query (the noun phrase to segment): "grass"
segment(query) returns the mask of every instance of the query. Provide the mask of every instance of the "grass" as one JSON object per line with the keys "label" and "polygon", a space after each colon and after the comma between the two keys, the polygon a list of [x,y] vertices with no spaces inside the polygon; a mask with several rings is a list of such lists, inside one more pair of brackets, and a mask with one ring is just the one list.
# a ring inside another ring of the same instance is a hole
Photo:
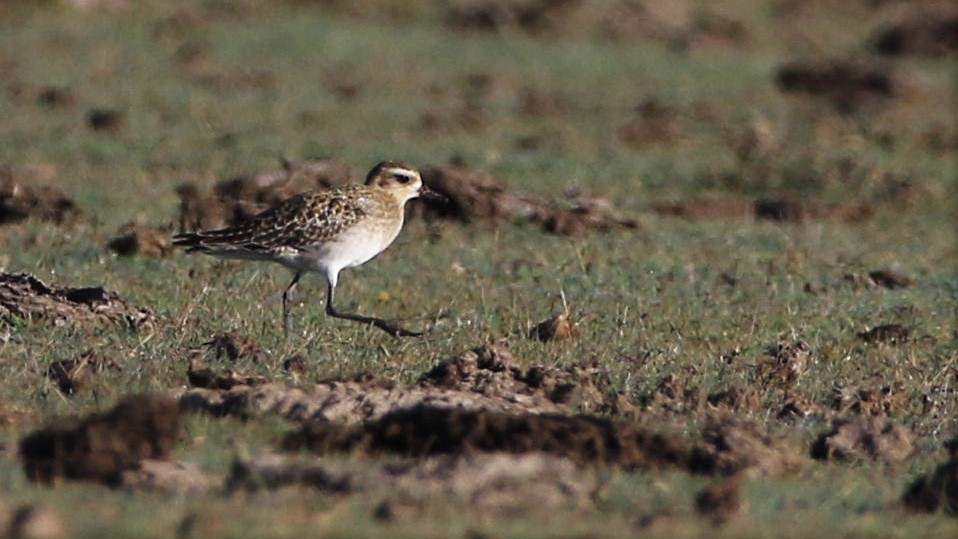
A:
{"label": "grass", "polygon": [[[613,470],[595,509],[493,518],[446,500],[434,500],[420,517],[384,524],[370,517],[378,501],[305,493],[176,500],[70,483],[51,490],[28,483],[9,449],[0,461],[0,489],[9,504],[41,501],[59,509],[78,535],[170,536],[191,514],[198,536],[295,536],[320,530],[324,536],[629,536],[643,516],[667,510],[676,521],[643,530],[652,535],[801,536],[953,536],[958,525],[946,516],[910,516],[897,505],[905,484],[943,459],[941,443],[958,433],[952,384],[958,351],[958,261],[954,240],[956,185],[955,133],[940,109],[952,107],[956,67],[940,57],[904,57],[893,62],[913,87],[907,98],[840,117],[822,100],[782,95],[772,82],[775,65],[823,51],[838,59],[868,56],[864,40],[883,20],[867,2],[853,2],[836,13],[820,1],[787,18],[757,2],[715,4],[714,11],[743,22],[750,33],[745,45],[673,49],[653,38],[618,44],[577,26],[546,36],[510,29],[499,33],[454,31],[442,24],[446,2],[414,2],[406,13],[388,15],[390,2],[370,2],[345,13],[319,3],[143,3],[117,13],[24,3],[0,9],[0,164],[55,166],[56,184],[77,201],[85,217],[72,229],[32,220],[0,228],[6,270],[69,286],[102,285],[166,321],[153,333],[62,327],[27,320],[5,328],[0,346],[0,400],[26,417],[7,421],[7,446],[54,415],[102,410],[127,391],[170,391],[185,385],[186,357],[219,330],[234,330],[257,339],[274,361],[266,364],[212,362],[288,380],[279,363],[296,353],[308,357],[307,380],[367,371],[408,383],[440,361],[489,340],[505,337],[521,363],[565,364],[595,358],[618,387],[638,397],[651,395],[662,376],[678,372],[708,393],[751,382],[768,346],[784,338],[807,341],[815,361],[798,389],[825,406],[837,385],[902,383],[909,398],[892,418],[920,433],[919,452],[902,470],[870,462],[847,465],[809,463],[799,477],[749,481],[744,515],[718,531],[693,515],[692,494],[708,481],[676,472],[636,473]],[[279,326],[279,295],[288,277],[279,267],[223,264],[178,254],[161,260],[116,257],[104,245],[128,221],[174,227],[178,201],[173,188],[183,180],[213,181],[275,168],[280,157],[334,156],[361,170],[386,157],[427,165],[461,157],[470,167],[491,172],[517,190],[556,201],[570,185],[604,195],[642,222],[642,230],[560,238],[518,222],[498,226],[410,222],[395,245],[371,264],[345,273],[337,293],[344,306],[434,327],[425,339],[397,341],[372,330],[325,319],[323,279],[311,275],[299,289],[294,338],[284,342]],[[886,205],[862,224],[820,219],[795,225],[749,220],[680,220],[655,214],[654,204],[698,195],[769,196],[792,194],[827,202],[876,199],[888,175],[912,180],[925,192],[916,204]],[[266,448],[290,426],[265,420],[247,424],[193,417],[178,456],[221,474],[229,463],[232,442]],[[90,349],[117,358],[123,370],[105,374],[96,391],[65,397],[43,374],[47,365]],[[679,133],[673,140],[632,148],[617,138],[616,131],[647,98],[677,110]],[[562,309],[563,295],[580,326],[578,342],[543,344],[524,338],[529,327]],[[776,418],[778,397],[767,393],[755,420],[806,445],[828,426],[821,416],[786,424]],[[915,281],[905,289],[853,289],[843,275],[892,267]],[[915,338],[902,346],[864,344],[854,334],[892,321],[914,328]],[[769,131],[767,163],[737,159],[734,144],[752,128]],[[562,112],[541,117],[518,113],[523,90],[558,96]],[[86,112],[96,107],[120,110],[127,122],[119,133],[92,132],[85,125]],[[75,96],[73,105],[45,108],[34,98],[45,87],[65,88]],[[702,418],[689,416],[666,428],[694,433]],[[178,61],[186,46],[201,51],[198,67]],[[356,97],[345,97],[334,88],[339,79],[358,85]],[[517,146],[523,136],[550,142],[532,151]],[[456,120],[470,106],[479,112],[475,124]],[[951,139],[942,149],[926,142],[937,132]],[[923,395],[939,403],[934,416],[922,410]],[[825,286],[823,296],[804,293],[806,283]],[[426,113],[441,119],[437,128],[422,124]],[[722,282],[722,272],[739,279],[733,287]]]}

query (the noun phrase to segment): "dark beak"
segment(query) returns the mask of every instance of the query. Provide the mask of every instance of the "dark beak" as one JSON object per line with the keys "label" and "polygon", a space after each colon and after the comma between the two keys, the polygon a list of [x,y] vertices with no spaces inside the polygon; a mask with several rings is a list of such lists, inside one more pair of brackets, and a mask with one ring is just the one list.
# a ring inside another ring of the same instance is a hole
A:
{"label": "dark beak", "polygon": [[431,200],[444,203],[448,202],[448,198],[441,194],[433,190],[423,183],[418,193],[420,197],[426,200]]}

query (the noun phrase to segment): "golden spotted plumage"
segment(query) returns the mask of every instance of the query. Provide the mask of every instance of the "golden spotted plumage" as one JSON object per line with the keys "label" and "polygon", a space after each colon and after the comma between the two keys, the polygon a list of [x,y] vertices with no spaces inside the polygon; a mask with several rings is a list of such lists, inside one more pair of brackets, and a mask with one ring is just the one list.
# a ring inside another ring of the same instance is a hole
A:
{"label": "golden spotted plumage", "polygon": [[384,161],[370,171],[364,184],[296,195],[238,225],[221,229],[182,234],[174,236],[174,245],[185,247],[188,252],[199,252],[222,258],[271,261],[287,266],[296,273],[283,295],[284,327],[288,327],[288,296],[304,272],[317,272],[326,275],[328,287],[326,311],[329,315],[370,324],[396,335],[418,335],[377,318],[337,312],[333,306],[334,291],[340,270],[365,263],[391,244],[402,227],[405,202],[421,195],[434,195],[422,182],[420,175],[413,167],[399,161]]}

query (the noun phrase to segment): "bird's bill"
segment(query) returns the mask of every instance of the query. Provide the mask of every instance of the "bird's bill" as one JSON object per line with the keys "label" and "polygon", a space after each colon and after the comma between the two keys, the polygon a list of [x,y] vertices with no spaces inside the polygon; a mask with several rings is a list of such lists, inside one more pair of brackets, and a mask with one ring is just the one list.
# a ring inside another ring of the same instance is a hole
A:
{"label": "bird's bill", "polygon": [[430,188],[426,185],[422,184],[419,191],[419,196],[424,199],[429,200],[433,200],[443,202],[448,202],[448,198],[443,195]]}

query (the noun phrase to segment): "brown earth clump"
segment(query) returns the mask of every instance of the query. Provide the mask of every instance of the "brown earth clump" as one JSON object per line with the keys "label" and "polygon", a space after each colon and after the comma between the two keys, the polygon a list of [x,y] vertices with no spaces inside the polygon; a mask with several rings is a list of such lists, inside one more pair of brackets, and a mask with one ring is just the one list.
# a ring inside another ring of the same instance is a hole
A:
{"label": "brown earth clump", "polygon": [[377,420],[358,425],[346,426],[313,421],[305,423],[299,430],[287,435],[280,446],[286,451],[308,450],[322,454],[345,451],[369,454],[390,453],[419,457],[442,454],[461,455],[495,452],[519,453],[542,452],[571,459],[581,463],[602,463],[630,469],[647,469],[670,465],[686,467],[686,448],[675,439],[662,434],[645,430],[633,423],[613,421],[607,418],[545,414],[539,415],[453,409],[418,406],[393,411]]}
{"label": "brown earth clump", "polygon": [[568,108],[562,96],[557,93],[548,92],[534,87],[528,86],[521,89],[519,95],[519,104],[516,110],[521,114],[537,117],[546,116],[560,116],[566,112]]}
{"label": "brown earth clump", "polygon": [[888,56],[915,54],[934,56],[958,56],[958,10],[952,8],[951,12],[939,13],[930,13],[916,12],[898,22],[879,29],[873,35],[871,39],[873,49],[880,54]]}
{"label": "brown earth clump", "polygon": [[911,332],[910,328],[904,326],[900,324],[893,323],[876,326],[869,330],[855,334],[863,341],[871,343],[879,343],[900,344],[908,341],[909,336]]}
{"label": "brown earth clump", "polygon": [[783,222],[802,222],[810,220],[832,220],[851,223],[864,221],[870,218],[874,212],[874,206],[867,202],[852,202],[824,204],[816,201],[795,199],[791,197],[750,199],[746,198],[702,197],[676,202],[665,202],[654,204],[653,209],[658,215],[680,217],[693,220],[700,219],[725,219],[753,217],[759,219]]}
{"label": "brown earth clump", "polygon": [[2,273],[0,277],[0,319],[9,324],[14,323],[16,319],[45,319],[56,325],[66,325],[81,326],[88,323],[117,325],[137,330],[154,328],[157,320],[149,310],[131,307],[114,292],[98,287],[74,288],[69,287],[49,286],[33,276],[26,274],[10,274]]}
{"label": "brown earth clump", "polygon": [[608,199],[583,193],[570,193],[567,205],[555,205],[527,196],[513,193],[504,182],[486,173],[475,171],[459,166],[425,166],[421,170],[424,183],[447,198],[448,203],[425,206],[418,204],[412,204],[411,215],[423,215],[458,220],[465,223],[486,222],[495,226],[503,222],[527,222],[538,223],[548,232],[564,235],[579,235],[591,230],[634,229],[640,228],[638,221],[620,214]]}
{"label": "brown earth clump", "polygon": [[543,342],[569,340],[573,340],[579,338],[579,332],[575,321],[566,313],[561,313],[538,324],[531,329],[529,333],[530,338],[533,338]]}
{"label": "brown earth clump", "polygon": [[622,215],[607,198],[587,195],[583,193],[571,195],[572,207],[564,208],[548,208],[537,214],[534,220],[542,223],[544,229],[548,232],[561,235],[572,236],[582,235],[591,230],[609,231],[614,229],[631,230],[637,230],[642,227],[637,220]]}
{"label": "brown earth clump", "polygon": [[736,474],[729,477],[718,480],[704,489],[696,495],[695,506],[698,513],[707,518],[715,525],[722,525],[739,512],[741,505],[741,494],[742,474]]}
{"label": "brown earth clump", "polygon": [[238,224],[292,196],[302,192],[321,190],[350,183],[353,173],[350,167],[338,161],[330,159],[315,161],[302,161],[284,160],[282,169],[261,173],[251,177],[242,177],[221,181],[215,185],[212,193],[204,194],[195,184],[187,183],[181,185],[176,189],[180,199],[179,227],[181,232],[202,229],[218,228]]}
{"label": "brown earth clump", "polygon": [[37,504],[27,504],[17,508],[9,518],[9,526],[5,531],[4,537],[8,537],[12,539],[64,539],[74,536],[60,512],[49,506]]}
{"label": "brown earth clump", "polygon": [[618,128],[616,133],[619,140],[631,148],[638,149],[657,144],[670,145],[676,142],[682,134],[683,126],[679,112],[673,108],[654,99],[647,99],[638,105],[635,110],[635,116],[627,121]]}
{"label": "brown earth clump", "polygon": [[499,514],[525,511],[532,508],[549,508],[592,507],[592,500],[599,483],[593,471],[577,465],[571,460],[541,453],[515,454],[493,453],[458,457],[438,456],[412,462],[382,464],[325,457],[320,459],[286,454],[265,454],[249,459],[235,461],[225,483],[227,492],[273,490],[289,486],[300,486],[330,493],[361,493],[366,498],[384,498],[374,511],[377,520],[393,521],[417,512],[421,501],[431,499],[451,499],[467,502],[472,506]]}
{"label": "brown earth clump", "polygon": [[700,387],[689,384],[687,378],[681,378],[674,373],[665,376],[658,381],[654,392],[641,400],[644,408],[658,408],[669,412],[682,414],[697,411],[704,405],[707,399]]}
{"label": "brown earth clump", "polygon": [[754,414],[759,410],[760,402],[760,397],[759,393],[755,388],[746,386],[733,386],[727,389],[709,394],[706,398],[706,402],[713,408],[750,415]]}
{"label": "brown earth clump", "polygon": [[33,482],[51,483],[59,479],[88,480],[113,486],[120,485],[123,471],[135,469],[142,459],[165,459],[178,442],[181,415],[176,401],[160,396],[142,395],[128,397],[122,400],[112,409],[104,413],[93,414],[84,419],[61,419],[44,428],[33,432],[20,441],[19,452],[26,476]]}
{"label": "brown earth clump", "polygon": [[258,342],[248,336],[228,331],[217,334],[209,341],[203,343],[203,346],[209,348],[217,359],[225,358],[234,362],[240,359],[246,359],[250,360],[254,363],[263,363],[268,359],[268,355]]}
{"label": "brown earth clump", "polygon": [[690,468],[694,473],[717,474],[730,476],[742,472],[767,476],[783,476],[798,472],[804,463],[802,457],[783,440],[774,440],[756,423],[727,414],[708,417],[701,440],[693,446],[690,458]]}
{"label": "brown earth clump", "polygon": [[952,515],[958,514],[958,437],[945,444],[951,455],[948,461],[937,468],[932,474],[919,476],[906,490],[902,498],[904,505],[909,509],[916,512],[931,513],[936,511],[940,508],[946,513]]}
{"label": "brown earth clump", "polygon": [[837,61],[828,62],[792,62],[778,67],[775,77],[778,87],[785,93],[797,93],[826,98],[831,101],[839,112],[849,113],[877,100],[895,97],[901,94],[900,82],[886,69],[873,66]]}
{"label": "brown earth clump", "polygon": [[534,365],[524,370],[516,366],[516,361],[502,342],[481,346],[441,363],[422,376],[419,382],[420,387],[435,387],[467,393],[475,393],[505,401],[516,401],[519,396],[530,405],[525,411],[536,413],[600,413],[627,414],[633,411],[633,406],[607,391],[609,384],[603,370],[595,363],[577,364],[562,368],[551,365]]}
{"label": "brown earth clump", "polygon": [[17,170],[7,165],[0,165],[0,224],[13,223],[29,218],[52,222],[59,225],[69,224],[76,221],[81,213],[74,201],[58,188],[50,185],[38,185],[33,173],[29,169]]}
{"label": "brown earth clump", "polygon": [[72,359],[56,361],[49,366],[46,373],[47,377],[56,382],[60,391],[67,395],[73,395],[80,391],[96,386],[96,380],[105,370],[119,371],[120,367],[114,360],[102,357],[90,349],[76,358]]}
{"label": "brown earth clump", "polygon": [[798,393],[792,393],[786,392],[783,399],[783,404],[776,415],[778,419],[806,418],[814,414],[822,413],[821,406],[810,396]]}
{"label": "brown earth clump", "polygon": [[850,282],[854,289],[885,287],[883,288],[894,289],[912,285],[912,279],[902,274],[889,270],[874,270],[865,275],[858,273],[850,273],[843,276],[844,280]]}
{"label": "brown earth clump", "polygon": [[505,0],[474,0],[463,4],[452,4],[446,16],[446,22],[451,28],[486,31],[498,31],[517,29],[533,33],[552,32],[563,26],[563,22],[574,8],[581,4],[581,0],[544,0],[536,2],[517,2]]}
{"label": "brown earth clump", "polygon": [[168,255],[172,249],[169,234],[157,228],[152,226],[129,223],[120,230],[117,236],[110,240],[107,246],[110,250],[122,256],[140,255],[149,258],[162,258]]}
{"label": "brown earth clump", "polygon": [[596,413],[629,414],[634,408],[628,400],[610,392],[602,370],[593,365],[576,365],[564,368],[536,365],[522,370],[503,343],[482,346],[440,363],[412,386],[401,385],[369,374],[346,379],[324,380],[310,386],[300,387],[229,373],[223,377],[209,369],[194,369],[189,381],[196,387],[184,393],[180,399],[184,407],[217,415],[248,417],[274,414],[293,420],[314,420],[341,423],[356,423],[377,419],[394,410],[419,406],[519,413]]}
{"label": "brown earth clump", "polygon": [[892,464],[905,461],[914,453],[917,436],[908,428],[891,422],[884,418],[875,416],[837,419],[833,424],[832,430],[821,435],[811,448],[810,457],[821,460],[879,460]]}
{"label": "brown earth clump", "polygon": [[699,219],[742,218],[749,216],[753,210],[753,201],[746,199],[708,198],[695,198],[678,202],[666,202],[654,204],[654,209],[659,215],[666,216],[681,217],[694,220]]}
{"label": "brown earth clump", "polygon": [[767,349],[767,357],[757,365],[759,375],[766,385],[782,389],[787,389],[795,386],[801,377],[807,370],[812,359],[812,352],[805,341],[797,340],[792,342],[784,341],[779,342]]}
{"label": "brown earth clump", "polygon": [[903,383],[886,384],[878,380],[873,383],[862,385],[845,385],[837,387],[833,390],[832,408],[842,415],[849,414],[863,414],[881,416],[891,415],[899,412],[907,406],[911,400]]}
{"label": "brown earth clump", "polygon": [[476,171],[460,166],[430,166],[422,167],[420,171],[425,184],[448,199],[448,204],[427,207],[423,210],[427,215],[431,212],[439,217],[459,219],[464,222],[490,222],[494,224],[504,221],[531,219],[541,210],[541,204],[529,198],[520,196],[512,192],[504,182],[487,173]]}
{"label": "brown earth clump", "polygon": [[94,131],[101,131],[115,134],[125,130],[127,123],[126,115],[124,112],[108,108],[95,108],[88,111],[86,115],[86,121],[88,128]]}
{"label": "brown earth clump", "polygon": [[36,104],[41,107],[48,109],[56,109],[61,108],[68,109],[74,107],[78,101],[78,96],[76,91],[68,87],[52,86],[46,86],[38,89],[36,96]]}
{"label": "brown earth clump", "polygon": [[916,512],[931,513],[941,509],[946,513],[952,515],[958,514],[958,459],[953,458],[946,463],[941,465],[931,475],[923,475],[916,479],[908,488],[902,498],[904,505],[909,509]]}
{"label": "brown earth clump", "polygon": [[215,485],[212,477],[206,474],[194,463],[184,463],[165,460],[143,459],[137,463],[136,467],[124,470],[120,481],[122,488],[135,492],[157,492],[181,498],[185,496],[205,493],[211,491]]}
{"label": "brown earth clump", "polygon": [[231,369],[220,371],[215,371],[209,367],[197,366],[196,362],[191,362],[188,367],[187,376],[190,387],[214,390],[229,390],[238,386],[245,388],[249,388],[269,383],[271,382],[263,376],[248,374]]}
{"label": "brown earth clump", "polygon": [[890,270],[884,269],[869,272],[869,278],[879,286],[891,289],[899,288],[908,286],[912,284],[912,279],[904,275]]}

